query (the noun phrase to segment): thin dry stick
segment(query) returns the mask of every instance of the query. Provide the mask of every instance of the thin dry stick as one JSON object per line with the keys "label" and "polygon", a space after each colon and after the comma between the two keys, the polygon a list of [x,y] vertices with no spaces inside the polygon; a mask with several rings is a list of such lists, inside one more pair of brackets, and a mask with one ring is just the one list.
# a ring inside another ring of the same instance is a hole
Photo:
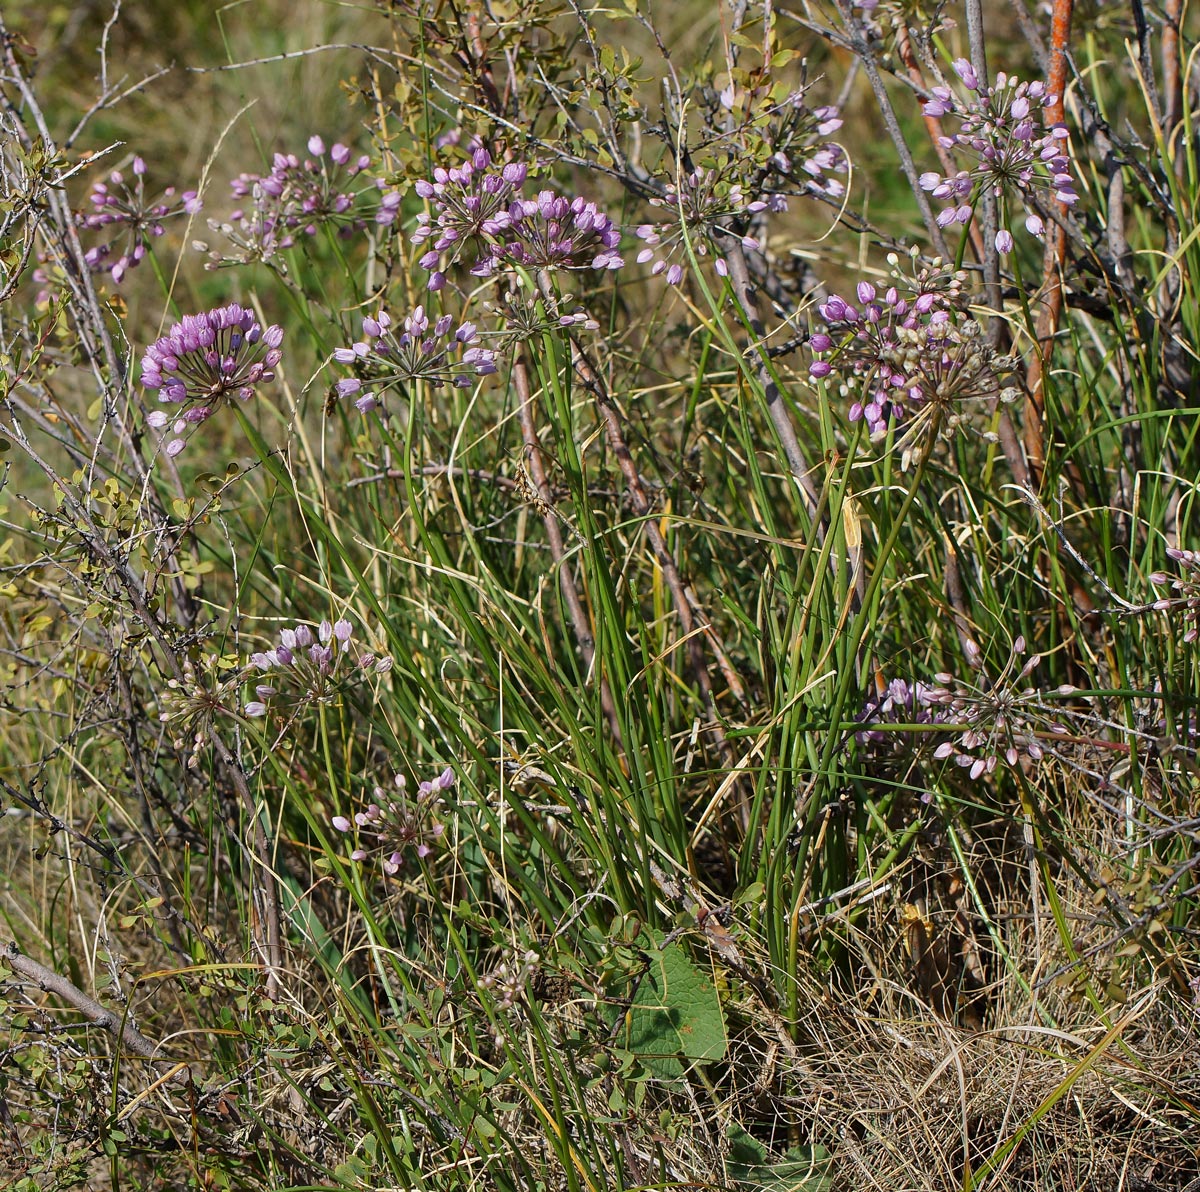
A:
{"label": "thin dry stick", "polygon": [[938,225],[927,194],[920,185],[918,172],[876,62],[873,50],[863,31],[849,0],[837,0],[837,4],[851,44],[852,51],[861,63],[866,74],[890,137],[899,157],[902,170],[915,198],[928,234],[936,252],[945,259],[952,258],[942,231]]}
{"label": "thin dry stick", "polygon": [[[542,515],[552,557],[557,568],[560,588],[587,672],[592,673],[595,653],[595,641],[590,621],[566,560],[565,546],[558,519],[553,510],[553,492],[547,478],[533,414],[533,397],[527,364],[523,357],[518,356],[513,365],[512,376],[520,403],[519,418],[527,459],[527,468],[538,497],[546,510]],[[601,704],[615,742],[620,747],[622,740],[619,721],[607,679],[599,676]]]}
{"label": "thin dry stick", "polygon": [[[1164,96],[1163,129],[1168,145],[1182,118],[1183,106],[1183,94],[1180,65],[1180,25],[1183,9],[1183,0],[1166,0],[1161,41],[1161,56]],[[1186,157],[1180,151],[1176,156],[1176,169],[1182,174]]]}
{"label": "thin dry stick", "polygon": [[[1044,376],[1049,367],[1063,303],[1061,270],[1066,248],[1066,230],[1060,221],[1047,231],[1042,284],[1043,301],[1037,325],[1037,343],[1027,371],[1024,435],[1025,448],[1033,481],[1040,482],[1045,460],[1044,429]],[[1046,89],[1055,96],[1055,104],[1047,108],[1045,117],[1048,122],[1061,122],[1065,119],[1064,101],[1068,64],[1067,58],[1074,0],[1055,0],[1052,19],[1050,65]],[[1065,217],[1066,207],[1060,204],[1060,211]]]}
{"label": "thin dry stick", "polygon": [[[986,301],[989,308],[999,314],[1001,308],[1001,294],[998,250],[995,246],[998,227],[998,203],[990,188],[984,188],[979,204],[983,221],[984,252],[982,258]],[[981,83],[988,78],[985,35],[981,0],[966,0],[966,11],[971,60],[972,65]],[[1004,323],[998,318],[993,318],[988,341],[995,347],[1004,331]]]}
{"label": "thin dry stick", "polygon": [[701,634],[708,640],[730,691],[741,702],[745,702],[744,687],[715,629],[709,621],[694,590],[684,582],[658,524],[651,515],[652,505],[626,441],[618,412],[581,344],[572,336],[573,364],[582,381],[595,400],[604,422],[608,442],[618,461],[635,513],[642,518],[648,540],[672,596],[687,645],[689,661],[710,718],[710,727],[724,749],[727,745],[716,716],[715,699],[700,639]]}
{"label": "thin dry stick", "polygon": [[[609,444],[616,457],[635,511],[643,521],[648,540],[671,594],[686,642],[690,664],[709,717],[709,726],[723,751],[728,751],[728,744],[717,718],[712,684],[699,637],[703,635],[712,649],[731,693],[741,702],[745,702],[744,687],[715,629],[710,623],[694,590],[684,582],[658,525],[651,515],[652,505],[624,436],[619,415],[597,371],[577,337],[571,336],[574,368],[595,401],[603,419]],[[548,301],[554,297],[549,278],[542,274],[538,283]]]}
{"label": "thin dry stick", "polygon": [[10,942],[3,951],[3,957],[17,974],[35,982],[43,991],[53,994],[72,1006],[106,1031],[132,1053],[156,1063],[176,1063],[176,1070],[167,1077],[173,1082],[188,1085],[193,1083],[193,1073],[188,1065],[169,1060],[159,1055],[159,1045],[141,1033],[123,1016],[108,1009],[82,991],[66,978],[20,952],[15,942]]}

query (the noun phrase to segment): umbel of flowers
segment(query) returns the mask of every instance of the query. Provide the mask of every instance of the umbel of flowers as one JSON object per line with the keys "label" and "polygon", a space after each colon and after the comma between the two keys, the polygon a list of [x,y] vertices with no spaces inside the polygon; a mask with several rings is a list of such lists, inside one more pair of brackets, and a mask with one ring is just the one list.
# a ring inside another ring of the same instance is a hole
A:
{"label": "umbel of flowers", "polygon": [[392,658],[368,652],[356,653],[353,646],[353,625],[349,620],[340,619],[333,623],[323,621],[314,629],[304,622],[282,630],[275,648],[250,655],[249,669],[262,675],[255,687],[255,699],[244,704],[244,713],[251,717],[263,717],[273,710],[292,712],[306,705],[330,703],[349,684],[373,675],[384,674],[392,668]]}
{"label": "umbel of flowers", "polygon": [[1165,596],[1155,601],[1152,607],[1165,611],[1180,611],[1185,629],[1181,639],[1185,643],[1191,643],[1200,638],[1200,553],[1187,549],[1168,548],[1166,554],[1180,566],[1180,575],[1174,576],[1157,570],[1148,577],[1155,586],[1168,587],[1177,594],[1173,597]]}
{"label": "umbel of flowers", "polygon": [[415,797],[407,796],[407,780],[403,774],[395,774],[393,784],[398,794],[393,798],[381,787],[374,787],[372,802],[355,814],[352,821],[344,816],[333,816],[331,823],[338,832],[356,835],[357,841],[349,859],[360,862],[377,857],[385,876],[396,876],[402,869],[410,852],[419,860],[429,856],[445,828],[436,816],[442,793],[450,789],[455,781],[454,771],[448,767],[433,779],[420,782]]}
{"label": "umbel of flowers", "polygon": [[494,163],[487,148],[475,147],[467,161],[453,167],[436,166],[431,177],[415,183],[416,194],[427,201],[431,210],[419,213],[412,241],[425,249],[419,260],[420,267],[430,271],[429,290],[443,289],[450,269],[464,265],[474,277],[489,277],[506,264],[549,269],[618,269],[624,263],[618,251],[620,230],[596,205],[578,196],[569,200],[546,188],[533,199],[523,199],[520,193],[528,177],[528,166],[522,162]]}
{"label": "umbel of flowers", "polygon": [[384,396],[388,390],[421,381],[436,389],[448,384],[458,387],[471,386],[473,378],[494,374],[497,370],[493,351],[479,346],[479,335],[473,322],[463,322],[456,329],[451,315],[442,315],[432,326],[423,306],[418,306],[403,320],[402,329],[395,326],[385,310],[363,320],[363,340],[334,352],[334,359],[341,363],[354,365],[367,379],[365,388],[362,376],[349,377],[337,382],[338,397],[353,398],[360,412],[366,413],[384,404]]}
{"label": "umbel of flowers", "polygon": [[[1063,123],[1045,123],[1044,112],[1058,101],[1042,82],[1025,82],[998,72],[994,87],[985,86],[967,60],[958,58],[952,65],[968,96],[958,98],[948,86],[933,87],[933,98],[923,106],[925,115],[939,118],[956,117],[960,122],[957,132],[941,137],[942,146],[965,164],[953,177],[931,172],[921,175],[920,186],[945,205],[936,220],[941,227],[970,223],[978,197],[989,192],[1002,202],[1002,210],[1013,216],[1019,206],[1025,209],[1024,227],[1033,235],[1042,236],[1045,226],[1042,197],[1069,206],[1078,200],[1065,147],[1069,132]],[[994,245],[1001,254],[1011,252],[1014,242],[1009,225],[999,228]]]}
{"label": "umbel of flowers", "polygon": [[371,172],[372,157],[355,153],[341,141],[327,147],[322,137],[313,134],[307,142],[308,156],[276,152],[268,174],[242,173],[230,183],[233,198],[243,203],[232,212],[228,221],[210,221],[210,227],[225,236],[238,251],[230,257],[214,251],[210,269],[222,263],[270,262],[279,251],[291,247],[299,236],[314,236],[322,226],[332,229],[340,239],[348,239],[370,227],[389,227],[398,219],[402,195],[383,178]]}
{"label": "umbel of flowers", "polygon": [[141,365],[141,383],[148,389],[158,391],[158,400],[172,410],[154,410],[146,419],[152,427],[165,432],[167,455],[176,456],[185,446],[184,435],[214,414],[231,396],[246,402],[258,384],[275,378],[274,370],[281,358],[282,328],[272,324],[264,332],[251,312],[235,303],[200,314],[186,316],[146,350]]}
{"label": "umbel of flowers", "polygon": [[131,167],[133,182],[131,186],[122,171],[111,171],[107,181],[95,182],[87,198],[94,210],[80,217],[81,226],[89,231],[109,230],[112,239],[87,249],[84,259],[91,270],[110,272],[114,284],[119,284],[127,272],[138,265],[149,252],[152,239],[164,235],[164,221],[183,214],[196,214],[203,206],[196,192],[191,190],[177,194],[175,187],[169,186],[153,199],[147,199],[144,183],[146,164],[140,156],[134,156]]}
{"label": "umbel of flowers", "polygon": [[898,257],[889,256],[894,278],[904,284],[881,288],[863,279],[856,286],[857,306],[834,294],[817,308],[825,324],[812,335],[808,346],[814,355],[808,371],[814,380],[834,382],[849,401],[849,421],[864,421],[873,438],[886,434],[891,424],[905,424],[904,460],[928,450],[939,437],[949,438],[964,424],[968,402],[996,397],[1008,403],[1020,396],[1017,388],[1002,386],[1000,378],[1016,366],[1016,361],[989,348],[975,319],[961,308],[959,298],[964,275],[945,269],[937,262],[906,280],[897,272]]}
{"label": "umbel of flowers", "polygon": [[[978,682],[970,682],[942,672],[934,676],[934,685],[893,679],[883,695],[866,705],[860,719],[864,725],[855,735],[859,743],[874,750],[888,742],[894,750],[913,725],[946,725],[946,734],[933,734],[938,741],[931,755],[938,760],[949,760],[967,771],[972,780],[991,774],[1002,764],[1015,769],[1024,757],[1037,764],[1045,754],[1043,742],[1068,733],[1045,703],[1045,694],[1025,683],[1042,660],[1038,653],[1025,657],[1026,645],[1023,637],[1016,638],[1003,671],[993,681],[980,666]],[[1066,685],[1056,688],[1054,694],[1065,696],[1076,690]],[[928,740],[930,733],[921,732],[922,739]]]}
{"label": "umbel of flowers", "polygon": [[[333,226],[344,239],[371,224],[389,226],[395,221],[401,202],[400,192],[389,187],[385,179],[367,175],[373,159],[367,154],[354,155],[350,148],[339,142],[328,147],[320,136],[314,135],[306,142],[310,156],[300,158],[293,154],[275,153],[269,174],[264,175],[242,174],[230,184],[234,198],[254,198],[255,189],[277,203],[277,217],[282,227],[313,236],[321,225]],[[236,211],[233,219],[245,220],[246,212]]]}

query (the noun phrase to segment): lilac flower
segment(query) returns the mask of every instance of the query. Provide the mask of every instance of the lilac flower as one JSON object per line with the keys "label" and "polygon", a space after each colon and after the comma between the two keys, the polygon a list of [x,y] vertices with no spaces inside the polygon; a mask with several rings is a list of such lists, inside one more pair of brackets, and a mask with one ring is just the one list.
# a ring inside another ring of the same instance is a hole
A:
{"label": "lilac flower", "polygon": [[[1058,101],[1041,82],[1025,83],[1000,72],[992,89],[982,83],[966,59],[958,59],[953,66],[969,97],[961,99],[947,86],[933,87],[933,99],[924,105],[925,115],[939,118],[954,116],[960,121],[957,133],[941,137],[942,146],[967,164],[954,175],[945,177],[933,171],[921,175],[920,186],[945,205],[937,217],[938,226],[970,223],[980,195],[988,192],[1007,203],[1016,202],[1025,208],[1025,230],[1038,237],[1046,230],[1040,199],[1043,195],[1069,207],[1078,200],[1065,149],[1069,133],[1064,124],[1034,119]],[[1014,242],[1010,228],[1002,227],[995,238],[997,251],[1011,252]]]}
{"label": "lilac flower", "polygon": [[488,150],[480,146],[474,149],[469,160],[449,169],[438,165],[431,179],[418,181],[415,186],[416,193],[431,204],[432,211],[419,213],[412,239],[415,244],[429,246],[418,261],[421,267],[431,272],[428,288],[436,291],[444,287],[447,269],[465,262],[474,276],[490,276],[496,267],[497,246],[503,244],[513,220],[510,210],[527,176],[527,165],[517,162],[495,165]]}
{"label": "lilac flower", "polygon": [[[711,252],[714,232],[763,210],[786,210],[786,200],[779,194],[760,200],[752,200],[746,196],[740,183],[730,182],[719,172],[698,167],[678,180],[665,183],[663,196],[650,199],[650,205],[665,209],[670,217],[660,222],[640,224],[634,231],[643,245],[636,258],[639,264],[650,263],[652,276],[664,275],[668,285],[679,285],[684,276],[688,242],[697,257],[704,258]],[[752,236],[740,236],[743,247],[752,251],[760,246]],[[717,256],[716,271],[724,277],[726,271],[725,262]]]}
{"label": "lilac flower", "polygon": [[[396,221],[402,196],[382,178],[366,176],[373,159],[367,154],[356,155],[344,144],[338,142],[327,148],[322,138],[315,135],[309,138],[307,145],[310,156],[302,159],[293,154],[275,153],[269,175],[243,174],[231,184],[234,198],[250,197],[257,202],[264,196],[279,200],[277,218],[285,228],[313,236],[321,225],[333,227],[342,238],[347,238],[371,225],[389,226]],[[244,219],[244,212],[237,211],[232,218]],[[256,185],[260,193],[255,200]]]}
{"label": "lilac flower", "polygon": [[500,328],[486,333],[498,343],[498,350],[512,343],[539,339],[547,332],[556,330],[597,331],[600,324],[582,308],[572,305],[572,296],[566,293],[560,297],[535,297],[512,290],[506,290],[497,303],[484,303],[485,309]]}
{"label": "lilac flower", "polygon": [[310,704],[328,704],[349,686],[370,676],[383,674],[391,669],[392,659],[369,652],[356,653],[352,645],[353,625],[349,620],[340,619],[333,623],[322,621],[314,632],[311,626],[301,623],[280,632],[278,643],[273,649],[252,654],[242,677],[257,679],[254,691],[256,698],[244,704],[243,713],[252,718],[267,716],[272,710],[293,711]]}
{"label": "lilac flower", "polygon": [[149,251],[152,239],[164,235],[163,221],[184,214],[192,215],[200,211],[202,204],[195,191],[185,191],[177,195],[176,188],[170,185],[152,200],[146,197],[144,182],[147,167],[141,156],[134,156],[131,168],[133,182],[131,187],[122,171],[112,171],[107,180],[94,183],[88,198],[94,210],[80,217],[81,226],[90,231],[111,230],[112,238],[87,250],[84,259],[91,270],[110,272],[114,284],[119,284],[128,270],[137,266]]}
{"label": "lilac flower", "polygon": [[545,188],[534,199],[516,200],[510,209],[512,223],[502,251],[504,256],[518,265],[532,269],[547,268],[615,270],[624,264],[619,252],[620,230],[595,204],[580,197],[570,200]]}
{"label": "lilac flower", "polygon": [[881,292],[872,281],[860,281],[856,288],[857,306],[834,294],[818,308],[825,325],[808,342],[814,358],[808,370],[813,380],[833,379],[842,394],[850,400],[849,421],[864,420],[873,439],[885,435],[890,424],[909,420],[901,443],[903,467],[912,456],[925,454],[939,438],[951,438],[964,423],[967,402],[995,397],[1008,403],[1020,395],[1014,387],[1002,387],[999,377],[1017,367],[1015,359],[1001,355],[987,345],[978,322],[957,304],[963,275],[947,271],[937,264],[907,280],[893,270],[893,277],[904,284],[903,290],[893,284]]}
{"label": "lilac flower", "polygon": [[909,682],[902,679],[893,679],[875,699],[867,702],[858,718],[864,727],[855,734],[858,743],[873,749],[884,747],[894,750],[902,744],[902,733],[894,729],[883,729],[881,725],[933,724],[946,719],[945,715],[932,706],[931,693],[934,689],[920,681]]}
{"label": "lilac flower", "polygon": [[[971,684],[945,673],[934,676],[938,686],[928,689],[925,698],[941,722],[955,722],[965,726],[954,738],[940,743],[932,755],[939,759],[952,758],[956,765],[968,770],[971,780],[993,773],[1002,762],[1015,769],[1022,756],[1039,763],[1045,754],[1041,740],[1048,735],[1066,735],[1068,730],[1050,715],[1043,701],[1044,695],[1031,686],[1021,686],[1038,665],[1042,657],[1036,653],[1021,661],[1026,649],[1024,637],[1016,638],[1003,672],[992,682],[981,668],[979,685]],[[1075,689],[1063,685],[1055,693],[1067,696]]]}
{"label": "lilac flower", "polygon": [[344,816],[334,816],[330,822],[337,831],[357,836],[357,843],[350,855],[351,860],[361,862],[377,855],[385,875],[391,877],[401,872],[409,850],[422,860],[429,856],[444,831],[444,825],[436,819],[436,809],[442,793],[454,785],[454,771],[448,767],[434,779],[420,782],[415,798],[404,797],[407,784],[404,774],[395,774],[393,782],[400,796],[391,800],[383,788],[376,786],[373,791],[374,800],[362,811],[356,813],[352,820]]}
{"label": "lilac flower", "polygon": [[[210,251],[206,269],[214,270],[224,266],[263,263],[286,275],[286,267],[278,258],[279,253],[293,246],[295,238],[288,225],[286,201],[282,195],[270,193],[261,179],[243,174],[243,179],[250,188],[251,201],[248,206],[236,210],[228,221],[208,220],[208,227],[224,237],[233,248],[232,252]],[[207,250],[207,243],[196,241],[195,248]]]}
{"label": "lilac flower", "polygon": [[1200,638],[1200,553],[1193,551],[1168,547],[1166,554],[1180,566],[1181,574],[1176,576],[1160,571],[1150,574],[1150,581],[1157,586],[1168,586],[1179,595],[1172,597],[1162,597],[1152,604],[1155,609],[1166,611],[1182,610],[1182,618],[1186,628],[1181,640],[1185,643],[1191,643]]}
{"label": "lilac flower", "polygon": [[159,409],[150,414],[147,422],[158,430],[170,423],[173,436],[166,444],[167,455],[175,456],[184,448],[184,432],[208,419],[231,396],[248,401],[257,384],[274,379],[274,370],[281,357],[282,328],[272,325],[263,331],[251,312],[235,303],[202,314],[186,316],[146,350],[142,363],[141,383],[148,389],[159,390],[159,401],[177,408],[173,416]]}
{"label": "lilac flower", "polygon": [[457,387],[469,387],[475,378],[497,372],[493,351],[478,346],[479,335],[474,323],[464,322],[454,329],[452,315],[442,315],[432,327],[422,305],[405,318],[402,331],[397,332],[389,315],[381,310],[377,317],[363,319],[363,340],[335,351],[334,359],[343,364],[355,365],[359,375],[337,382],[338,397],[353,397],[360,412],[367,413],[381,404],[383,394],[389,389],[421,380],[435,389],[449,383]]}
{"label": "lilac flower", "polygon": [[307,142],[309,157],[275,152],[269,174],[242,173],[230,183],[234,199],[249,200],[232,212],[228,222],[210,221],[210,227],[226,236],[238,250],[234,256],[213,255],[213,265],[272,260],[278,252],[293,245],[297,236],[314,236],[321,227],[331,227],[341,239],[349,239],[370,227],[387,227],[395,224],[401,205],[401,194],[383,178],[369,173],[373,158],[366,154],[356,154],[340,141],[328,147],[320,136],[314,135]]}
{"label": "lilac flower", "polygon": [[[827,139],[843,124],[836,107],[808,108],[805,89],[794,91],[781,102],[756,89],[744,90],[731,85],[710,101],[709,116],[721,129],[719,137],[700,136],[716,164],[693,167],[660,182],[661,194],[649,200],[650,205],[665,210],[664,218],[635,228],[643,245],[636,259],[672,285],[680,285],[686,270],[688,243],[698,259],[713,254],[716,274],[727,276],[727,265],[720,253],[722,238],[736,235],[748,251],[759,247],[754,236],[744,234],[755,217],[787,210],[788,194],[813,194],[837,199],[845,190],[838,175],[846,170],[846,158],[839,145]],[[734,128],[727,128],[724,113],[730,112]]]}
{"label": "lilac flower", "polygon": [[523,199],[519,193],[529,175],[526,164],[515,162],[495,166],[488,150],[477,145],[469,160],[453,168],[436,167],[432,179],[418,181],[415,192],[430,203],[433,211],[420,213],[412,240],[416,245],[429,245],[418,260],[421,267],[430,271],[429,290],[437,291],[444,287],[448,270],[464,264],[475,277],[489,277],[502,267],[513,265],[533,269],[618,269],[624,263],[619,253],[620,229],[597,206],[581,197],[569,199],[545,188],[535,198]]}

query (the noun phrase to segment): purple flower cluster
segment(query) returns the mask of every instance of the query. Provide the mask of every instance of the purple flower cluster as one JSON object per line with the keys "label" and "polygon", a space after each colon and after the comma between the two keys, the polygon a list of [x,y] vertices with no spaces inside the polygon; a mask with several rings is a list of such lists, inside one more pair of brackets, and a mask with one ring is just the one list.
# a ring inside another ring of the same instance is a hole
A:
{"label": "purple flower cluster", "polygon": [[250,198],[252,211],[236,210],[231,217],[244,226],[259,226],[264,215],[280,234],[282,247],[290,242],[290,232],[314,235],[320,226],[332,226],[342,238],[349,238],[369,225],[391,226],[396,220],[401,202],[400,192],[389,187],[385,179],[365,175],[373,161],[368,154],[354,155],[349,147],[339,142],[327,148],[323,139],[315,134],[306,142],[310,156],[302,159],[293,154],[275,153],[268,175],[242,174],[230,184],[234,198]]}
{"label": "purple flower cluster", "polygon": [[334,229],[340,238],[347,239],[371,226],[389,227],[397,220],[402,196],[382,178],[367,175],[372,159],[366,154],[355,156],[345,144],[337,143],[327,149],[322,138],[314,135],[308,140],[309,158],[276,152],[268,175],[242,174],[231,183],[233,198],[249,201],[232,212],[228,221],[209,220],[209,227],[227,239],[233,247],[233,253],[209,252],[209,269],[231,264],[270,263],[281,272],[287,272],[276,255],[295,244],[297,235],[314,235],[322,225]]}
{"label": "purple flower cluster", "polygon": [[[786,210],[786,199],[781,195],[771,195],[766,198],[750,199],[739,182],[729,182],[721,172],[698,167],[678,180],[665,183],[663,196],[650,199],[650,205],[671,211],[671,218],[660,222],[640,224],[634,231],[643,244],[636,258],[639,264],[652,263],[651,272],[655,277],[664,274],[668,285],[679,285],[685,275],[686,245],[690,243],[697,257],[706,257],[712,249],[713,232],[731,222],[745,219],[759,212]],[[749,235],[738,239],[748,251],[759,248],[758,241]],[[727,263],[717,254],[714,267],[721,277],[727,274]]]}
{"label": "purple flower cluster", "polygon": [[[1036,653],[1021,661],[1027,647],[1023,636],[1015,640],[1004,670],[995,681],[989,681],[981,670],[980,685],[968,683],[943,672],[934,676],[937,686],[927,690],[926,700],[936,711],[937,720],[965,725],[957,736],[938,745],[933,755],[937,759],[952,758],[956,765],[968,770],[971,780],[993,773],[1002,761],[1014,769],[1022,756],[1039,763],[1045,752],[1039,739],[1068,733],[1068,729],[1051,716],[1043,703],[1044,695],[1031,686],[1021,686],[1038,666],[1042,657]],[[1063,685],[1055,693],[1068,696],[1074,689]]]}
{"label": "purple flower cluster", "polygon": [[598,270],[616,270],[624,264],[619,252],[620,230],[595,204],[580,197],[569,200],[549,189],[540,191],[535,199],[516,200],[510,210],[513,220],[514,235],[503,245],[504,256],[515,264],[532,269],[578,268],[587,267]]}
{"label": "purple flower cluster", "polygon": [[322,621],[316,630],[304,623],[281,631],[278,645],[271,650],[252,654],[249,661],[248,673],[258,672],[264,678],[255,685],[255,699],[245,704],[243,710],[248,717],[265,717],[272,708],[286,707],[292,711],[305,705],[329,703],[350,681],[372,675],[385,673],[391,669],[392,658],[364,652],[352,658],[353,625],[349,620],[341,619],[333,623]]}
{"label": "purple flower cluster", "polygon": [[363,340],[335,351],[334,357],[339,363],[353,365],[368,380],[366,390],[362,376],[347,377],[337,383],[338,397],[353,397],[360,412],[366,413],[381,405],[383,392],[421,380],[435,389],[448,383],[457,387],[470,387],[474,378],[494,374],[497,370],[493,351],[479,346],[479,335],[474,323],[464,322],[455,329],[452,315],[443,315],[432,326],[422,306],[418,306],[404,319],[402,331],[398,331],[386,311],[363,320]]}
{"label": "purple flower cluster", "polygon": [[545,189],[534,200],[520,197],[529,169],[521,162],[495,163],[487,148],[474,147],[468,160],[453,168],[435,167],[432,178],[415,183],[416,194],[430,203],[431,211],[419,213],[412,239],[416,245],[429,245],[418,260],[421,267],[431,272],[427,288],[436,291],[444,287],[448,270],[464,264],[475,277],[489,277],[506,264],[558,269],[617,269],[623,263],[618,251],[620,229],[593,204],[579,197],[569,200]]}
{"label": "purple flower cluster", "polygon": [[875,748],[895,748],[901,744],[901,734],[894,730],[881,729],[880,725],[934,724],[946,718],[932,708],[931,693],[934,689],[919,680],[911,683],[902,679],[893,679],[887,685],[886,689],[873,700],[866,703],[858,719],[865,726],[855,734],[858,744]]}
{"label": "purple flower cluster", "polygon": [[[770,171],[761,184],[764,199],[776,205],[784,197],[774,191],[781,178],[793,189],[838,200],[846,191],[839,176],[846,171],[848,163],[841,145],[826,140],[843,125],[838,107],[828,105],[808,108],[806,88],[791,92],[782,102],[775,102],[756,88],[741,90],[731,83],[718,95],[720,106],[739,119],[738,127],[728,135],[740,142],[741,152],[750,158],[756,158],[764,146],[769,154]],[[787,209],[785,203],[769,207],[773,210]]]}
{"label": "purple flower cluster", "polygon": [[938,265],[905,279],[895,269],[898,258],[892,255],[893,275],[905,288],[892,285],[881,291],[872,281],[860,281],[856,286],[857,306],[834,294],[817,308],[826,326],[813,334],[808,344],[814,356],[808,371],[813,380],[835,379],[842,394],[850,400],[849,421],[864,420],[872,437],[883,436],[891,424],[916,414],[904,441],[905,463],[914,451],[927,451],[939,437],[950,438],[963,423],[966,402],[997,397],[1006,403],[1020,396],[1016,388],[1001,386],[1000,376],[1016,367],[1016,361],[989,348],[978,322],[960,307],[959,298],[963,277]]}
{"label": "purple flower cluster", "polygon": [[1150,581],[1157,586],[1168,586],[1178,594],[1173,597],[1164,597],[1154,602],[1153,608],[1165,611],[1181,610],[1186,629],[1182,637],[1183,643],[1191,643],[1200,638],[1200,553],[1193,551],[1168,547],[1166,554],[1181,567],[1182,574],[1175,576],[1160,571],[1150,574]]}
{"label": "purple flower cluster", "polygon": [[186,316],[146,350],[141,365],[141,383],[148,389],[159,390],[159,401],[177,408],[173,415],[159,409],[148,415],[148,424],[160,430],[170,424],[173,437],[166,442],[166,454],[175,456],[184,448],[184,432],[208,419],[231,395],[245,401],[251,397],[257,383],[272,380],[281,356],[282,329],[274,324],[263,331],[251,312],[234,303],[202,314]]}
{"label": "purple flower cluster", "polygon": [[135,156],[130,167],[134,180],[131,187],[121,171],[112,171],[107,181],[98,181],[92,187],[88,199],[94,210],[80,217],[81,226],[90,231],[111,230],[113,239],[87,249],[84,258],[90,270],[110,272],[114,284],[120,284],[125,274],[140,263],[149,251],[152,239],[164,235],[163,221],[184,214],[196,214],[203,206],[195,190],[177,194],[175,186],[168,187],[152,200],[146,198],[144,182],[146,167],[143,157]]}
{"label": "purple flower cluster", "polygon": [[[1019,662],[1026,649],[1024,638],[1017,637],[1003,673],[993,683],[981,672],[979,685],[964,682],[944,672],[934,676],[936,686],[893,679],[882,696],[866,704],[859,719],[865,726],[855,734],[859,743],[874,749],[886,744],[896,749],[904,739],[906,725],[947,725],[947,734],[934,749],[932,756],[937,760],[952,759],[956,765],[969,771],[971,780],[993,773],[1001,763],[1015,768],[1023,755],[1037,763],[1045,754],[1041,739],[1064,735],[1069,731],[1049,714],[1043,702],[1044,696],[1031,686],[1021,686],[1041,661],[1038,654]],[[1074,689],[1063,685],[1055,693],[1068,696]]]}
{"label": "purple flower cluster", "polygon": [[344,834],[356,833],[358,843],[350,855],[351,860],[361,862],[378,855],[385,876],[395,876],[404,867],[406,851],[412,850],[418,859],[429,857],[445,826],[436,819],[435,806],[443,792],[451,788],[456,780],[453,770],[448,767],[434,779],[420,782],[415,798],[405,798],[406,778],[401,774],[394,775],[394,785],[401,794],[398,800],[389,799],[382,787],[374,787],[372,802],[364,810],[356,813],[352,821],[344,816],[334,816],[331,821],[334,828]]}
{"label": "purple flower cluster", "polygon": [[[935,117],[956,116],[960,122],[957,133],[940,138],[942,147],[970,163],[951,177],[928,171],[920,177],[920,185],[945,205],[936,218],[939,226],[970,223],[979,197],[988,191],[999,200],[1019,202],[1026,210],[1024,225],[1032,235],[1042,236],[1046,223],[1039,201],[1039,192],[1069,207],[1078,200],[1065,148],[1069,130],[1062,123],[1035,123],[1035,115],[1058,102],[1041,82],[1025,83],[999,72],[992,89],[983,84],[968,61],[960,58],[953,63],[956,74],[970,95],[966,100],[957,98],[948,86],[932,88],[933,99],[924,105],[925,115]],[[1011,252],[1014,242],[1010,227],[1000,227],[994,245],[1001,254]]]}

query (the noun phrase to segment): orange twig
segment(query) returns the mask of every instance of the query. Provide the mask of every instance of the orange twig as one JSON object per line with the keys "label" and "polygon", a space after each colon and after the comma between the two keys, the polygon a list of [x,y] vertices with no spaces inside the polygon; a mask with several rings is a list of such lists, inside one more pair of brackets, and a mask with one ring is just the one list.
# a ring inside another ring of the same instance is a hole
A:
{"label": "orange twig", "polygon": [[[1066,233],[1061,224],[1056,223],[1047,231],[1041,290],[1043,297],[1037,328],[1037,344],[1027,372],[1027,394],[1025,410],[1024,442],[1030,469],[1036,479],[1040,479],[1045,457],[1043,425],[1044,419],[1044,378],[1049,365],[1063,304],[1061,269],[1066,247]],[[1050,65],[1047,88],[1055,97],[1055,103],[1045,110],[1047,121],[1061,122],[1065,119],[1064,94],[1067,81],[1067,57],[1074,0],[1055,0],[1052,19]],[[1065,214],[1065,205],[1059,208]]]}

